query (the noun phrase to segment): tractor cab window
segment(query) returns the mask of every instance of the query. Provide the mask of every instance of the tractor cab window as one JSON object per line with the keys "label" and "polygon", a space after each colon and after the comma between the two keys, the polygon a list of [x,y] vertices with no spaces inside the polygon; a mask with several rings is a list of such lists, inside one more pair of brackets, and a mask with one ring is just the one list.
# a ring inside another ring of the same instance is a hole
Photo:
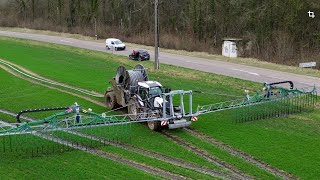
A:
{"label": "tractor cab window", "polygon": [[153,87],[149,88],[141,87],[140,85],[138,92],[139,90],[139,94],[142,99],[146,99],[152,97],[157,96],[162,94],[162,90],[161,87]]}
{"label": "tractor cab window", "polygon": [[140,96],[143,100],[147,98],[148,93],[148,89],[140,86],[138,92],[139,90],[139,94]]}
{"label": "tractor cab window", "polygon": [[149,91],[149,95],[150,97],[157,96],[162,94],[162,89],[159,87],[151,87]]}

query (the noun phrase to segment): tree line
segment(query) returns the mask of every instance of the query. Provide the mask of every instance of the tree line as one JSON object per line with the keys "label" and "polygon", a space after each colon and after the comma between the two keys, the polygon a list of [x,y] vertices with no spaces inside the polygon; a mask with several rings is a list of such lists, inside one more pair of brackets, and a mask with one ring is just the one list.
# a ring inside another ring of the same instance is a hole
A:
{"label": "tree line", "polygon": [[[193,51],[206,51],[212,53],[221,53],[221,46],[224,38],[229,37],[243,39],[244,48],[247,56],[260,58],[269,61],[287,64],[295,64],[301,61],[314,60],[319,57],[320,43],[320,3],[316,0],[169,0],[159,0],[160,47]],[[154,0],[26,0],[1,0],[0,5],[0,26],[23,27],[64,32],[76,33],[93,36],[95,35],[95,24],[98,37],[102,38],[111,37],[117,37],[129,42],[150,45],[154,45]],[[316,18],[308,18],[308,10],[315,11]]]}

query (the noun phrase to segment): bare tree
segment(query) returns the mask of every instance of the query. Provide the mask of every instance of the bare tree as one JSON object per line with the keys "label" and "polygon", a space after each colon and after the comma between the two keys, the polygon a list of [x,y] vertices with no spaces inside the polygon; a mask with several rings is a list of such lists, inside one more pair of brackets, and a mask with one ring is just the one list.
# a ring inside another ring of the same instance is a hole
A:
{"label": "bare tree", "polygon": [[[224,37],[232,37],[241,38],[251,41],[253,55],[269,60],[278,60],[284,63],[293,63],[282,60],[288,56],[293,57],[316,55],[320,47],[320,33],[309,33],[320,31],[320,22],[306,17],[306,9],[320,9],[319,3],[315,0],[292,0],[288,1],[278,0],[177,0],[166,1],[159,0],[160,45],[164,47],[191,50],[198,50],[212,52],[220,52],[221,42]],[[149,45],[153,45],[154,15],[153,0],[38,0],[9,0],[0,2],[1,14],[0,25],[17,26],[55,30],[62,30],[89,35],[93,35],[95,30],[95,24],[100,37],[116,36],[125,40]],[[280,53],[279,49],[289,49],[288,51]]]}

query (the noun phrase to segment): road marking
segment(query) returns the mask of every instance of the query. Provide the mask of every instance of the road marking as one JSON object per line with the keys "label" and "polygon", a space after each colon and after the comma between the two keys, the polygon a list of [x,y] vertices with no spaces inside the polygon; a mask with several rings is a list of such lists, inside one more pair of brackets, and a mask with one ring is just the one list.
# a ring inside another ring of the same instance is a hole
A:
{"label": "road marking", "polygon": [[189,63],[200,66],[201,65],[203,64],[197,62],[186,60],[187,63]]}
{"label": "road marking", "polygon": [[257,73],[251,72],[239,69],[233,68],[229,68],[232,70],[243,72],[253,75],[257,76],[261,76]]}
{"label": "road marking", "polygon": [[73,42],[65,40],[61,39],[63,40],[59,40],[62,42],[71,43],[72,45]]}

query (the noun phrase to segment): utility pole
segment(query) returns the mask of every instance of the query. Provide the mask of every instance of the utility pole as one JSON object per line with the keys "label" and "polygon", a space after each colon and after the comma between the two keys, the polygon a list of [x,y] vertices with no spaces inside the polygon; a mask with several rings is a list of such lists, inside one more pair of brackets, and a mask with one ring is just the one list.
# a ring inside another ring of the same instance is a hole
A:
{"label": "utility pole", "polygon": [[158,19],[158,0],[155,0],[155,69],[159,69],[160,68],[159,61],[159,27],[158,22],[159,24]]}
{"label": "utility pole", "polygon": [[97,24],[96,17],[94,18],[94,22],[95,36],[96,40],[98,40],[97,29]]}

